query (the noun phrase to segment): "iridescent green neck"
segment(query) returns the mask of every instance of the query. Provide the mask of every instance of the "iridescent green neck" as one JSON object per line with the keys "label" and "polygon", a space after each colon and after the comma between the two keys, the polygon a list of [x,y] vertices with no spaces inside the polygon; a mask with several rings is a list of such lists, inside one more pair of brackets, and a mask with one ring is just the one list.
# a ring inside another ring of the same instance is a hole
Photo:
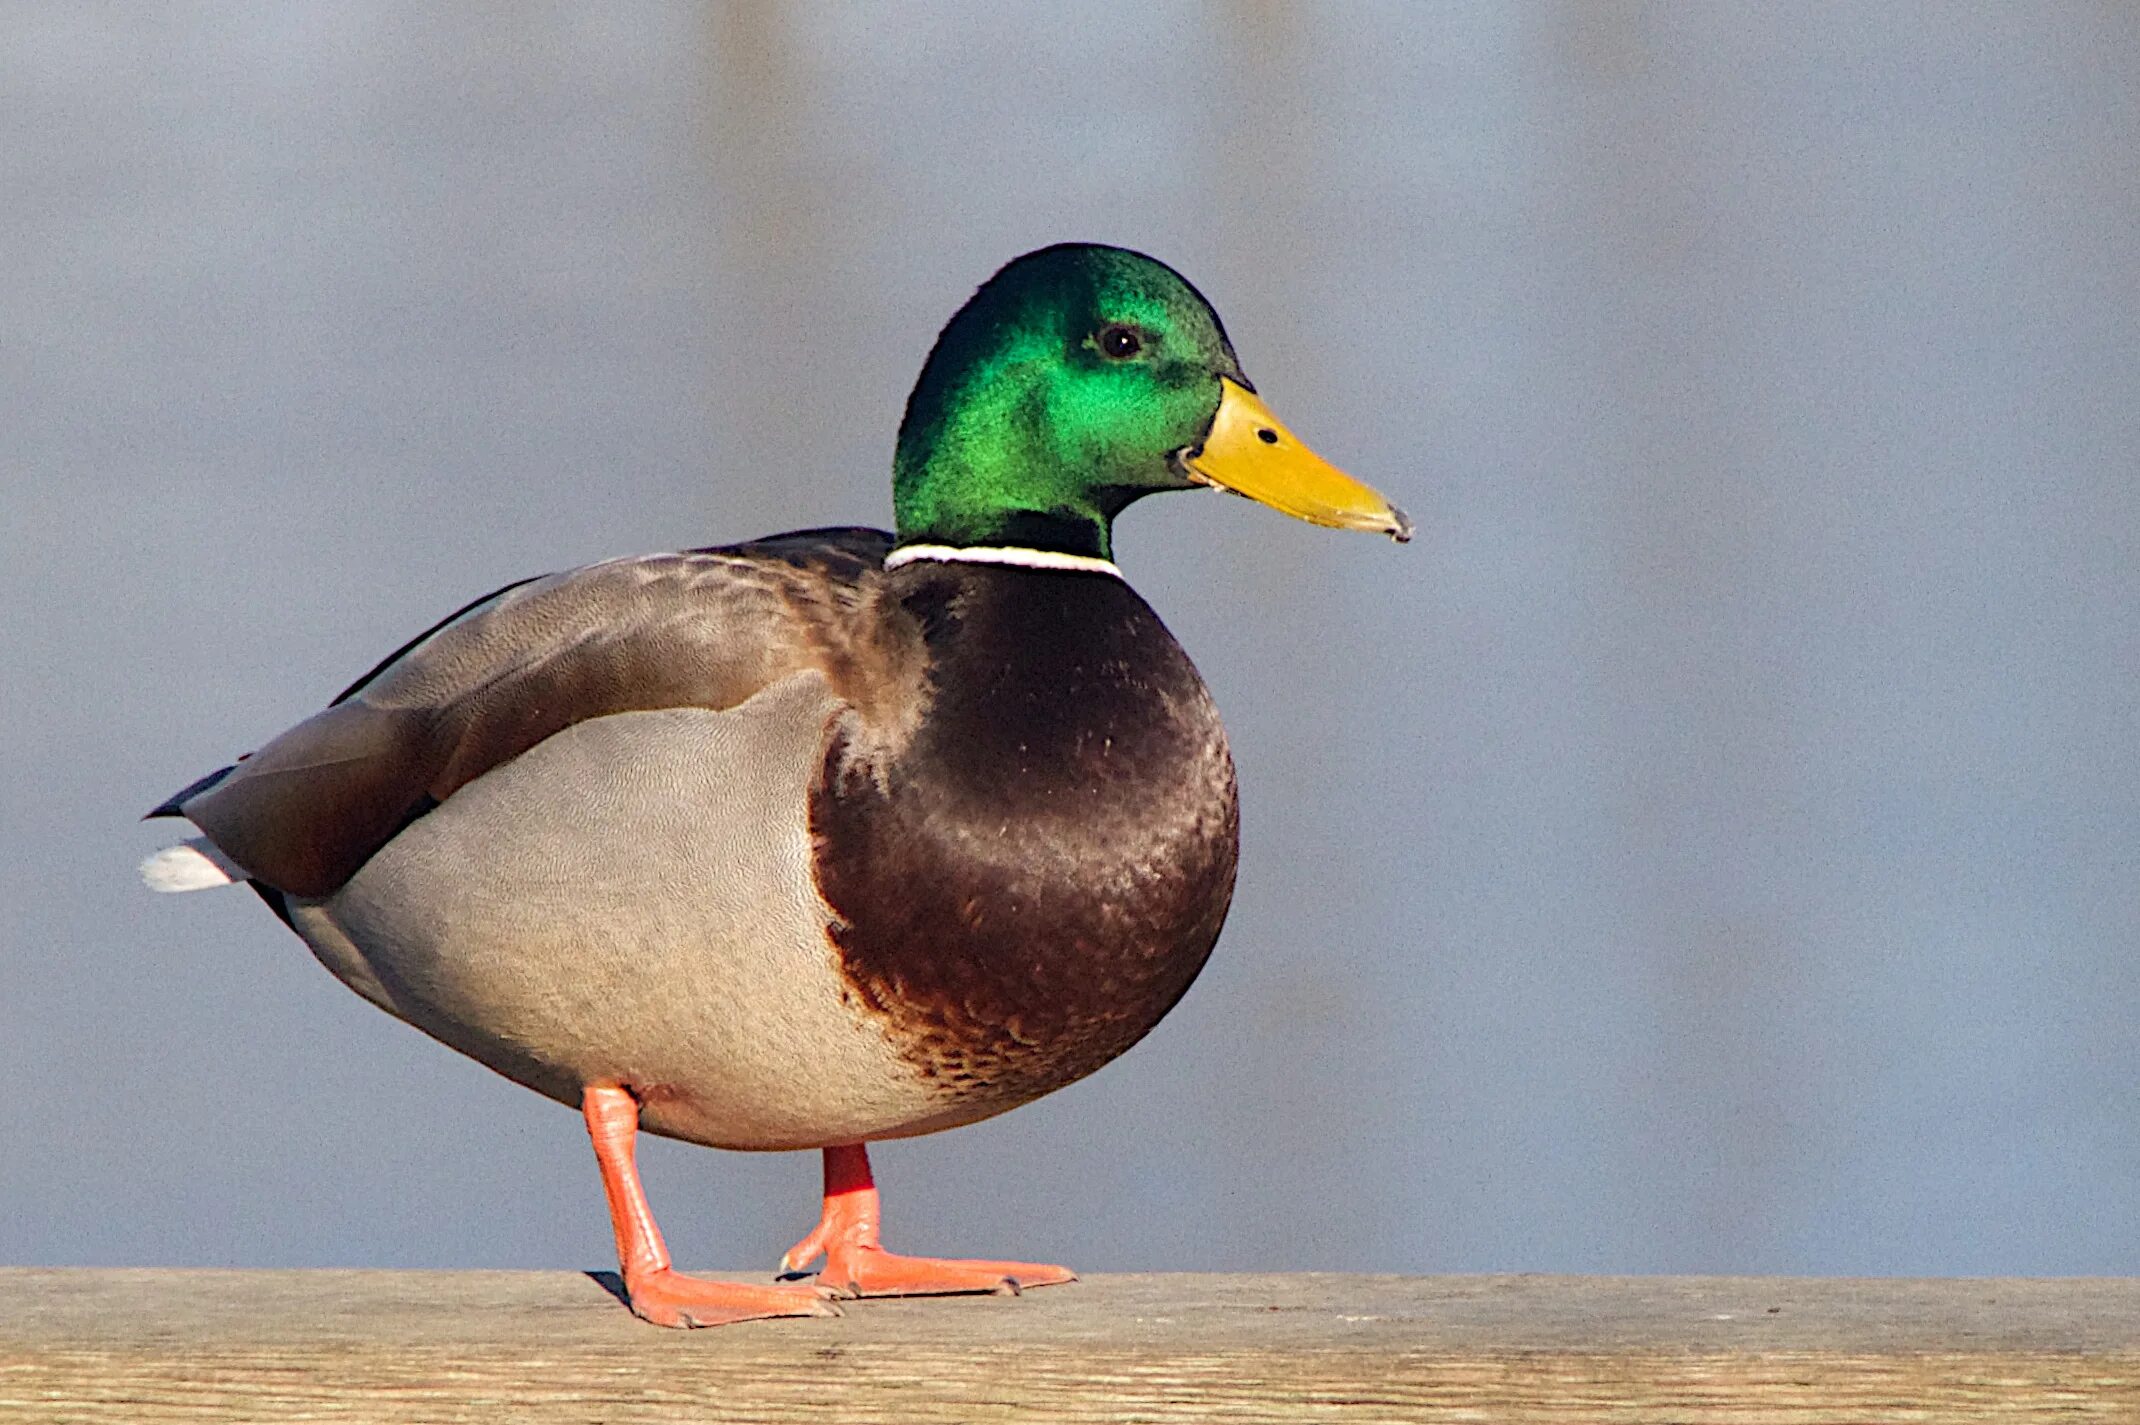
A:
{"label": "iridescent green neck", "polygon": [[[1129,492],[1110,489],[1092,462],[1097,452],[1079,449],[1074,425],[1052,417],[1051,374],[1060,364],[1060,338],[1052,331],[1022,334],[1007,345],[968,363],[941,349],[913,393],[895,457],[894,492],[900,541],[965,545],[1017,545],[1111,558],[1111,519],[1128,502]],[[964,334],[950,330],[945,346]]]}

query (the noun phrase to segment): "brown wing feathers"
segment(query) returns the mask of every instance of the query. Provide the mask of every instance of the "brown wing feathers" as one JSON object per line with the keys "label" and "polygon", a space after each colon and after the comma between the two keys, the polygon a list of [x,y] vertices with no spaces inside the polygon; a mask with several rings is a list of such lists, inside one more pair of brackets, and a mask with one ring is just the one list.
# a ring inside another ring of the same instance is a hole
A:
{"label": "brown wing feathers", "polygon": [[606,563],[517,585],[442,625],[326,710],[278,737],[178,807],[256,879],[300,897],[328,895],[425,808],[564,728],[597,716],[672,707],[729,708],[786,674],[816,668],[865,712],[911,684],[901,638],[876,631],[882,616],[861,616],[889,539],[876,531],[823,531],[730,548]]}

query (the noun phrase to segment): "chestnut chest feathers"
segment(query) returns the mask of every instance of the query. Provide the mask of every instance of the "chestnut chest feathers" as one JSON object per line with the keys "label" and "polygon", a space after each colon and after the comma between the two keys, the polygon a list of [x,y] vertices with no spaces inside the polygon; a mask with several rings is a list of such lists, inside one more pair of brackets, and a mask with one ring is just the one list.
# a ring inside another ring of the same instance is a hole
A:
{"label": "chestnut chest feathers", "polygon": [[845,979],[926,1080],[956,1102],[1007,1108],[1093,1071],[1140,1039],[1183,994],[1211,952],[1232,895],[1239,822],[1233,769],[1218,714],[1195,668],[1145,602],[1123,582],[1101,573],[1032,571],[986,565],[914,563],[899,603],[919,623],[928,658],[927,714],[904,745],[876,752],[846,724],[835,730],[810,808],[817,869]]}

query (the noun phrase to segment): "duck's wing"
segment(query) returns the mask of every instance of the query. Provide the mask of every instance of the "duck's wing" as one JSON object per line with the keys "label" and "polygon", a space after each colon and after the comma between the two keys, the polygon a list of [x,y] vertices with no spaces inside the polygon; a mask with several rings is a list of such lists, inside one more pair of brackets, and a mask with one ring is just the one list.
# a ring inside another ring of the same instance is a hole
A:
{"label": "duck's wing", "polygon": [[395,654],[320,712],[230,767],[198,781],[150,813],[189,817],[223,856],[255,881],[303,898],[329,895],[402,829],[470,782],[570,725],[613,714],[679,707],[732,708],[782,677],[816,670],[849,702],[865,707],[918,680],[918,641],[906,621],[879,607],[881,567],[890,537],[872,529],[806,531],[749,544],[612,561],[515,584],[467,607]]}

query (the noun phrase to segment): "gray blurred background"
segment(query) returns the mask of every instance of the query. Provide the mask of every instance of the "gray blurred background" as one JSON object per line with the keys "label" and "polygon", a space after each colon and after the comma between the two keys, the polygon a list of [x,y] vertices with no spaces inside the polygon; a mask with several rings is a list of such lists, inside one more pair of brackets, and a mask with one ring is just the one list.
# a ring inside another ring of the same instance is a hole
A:
{"label": "gray blurred background", "polygon": [[[133,868],[177,828],[134,823],[146,806],[314,709],[391,647],[469,598],[529,572],[815,524],[887,520],[890,445],[907,388],[941,321],[1003,260],[1065,237],[1119,241],[1163,256],[1211,296],[1272,405],[1310,442],[1414,510],[1413,546],[1317,530],[1214,496],[1151,500],[1122,521],[1121,561],[1198,660],[1229,719],[1246,802],[1241,894],[1211,969],[1151,1040],[1095,1078],[994,1123],[879,1151],[895,1247],[1064,1260],[1088,1270],[1220,1268],[1881,1273],[2140,1273],[2140,8],[2129,5],[453,5],[348,3],[0,9],[0,1262],[607,1267],[608,1225],[578,1119],[384,1017],[331,980],[249,894],[153,897]],[[653,1203],[685,1263],[764,1267],[815,1219],[815,1155],[740,1156],[656,1143],[645,1153]]]}

